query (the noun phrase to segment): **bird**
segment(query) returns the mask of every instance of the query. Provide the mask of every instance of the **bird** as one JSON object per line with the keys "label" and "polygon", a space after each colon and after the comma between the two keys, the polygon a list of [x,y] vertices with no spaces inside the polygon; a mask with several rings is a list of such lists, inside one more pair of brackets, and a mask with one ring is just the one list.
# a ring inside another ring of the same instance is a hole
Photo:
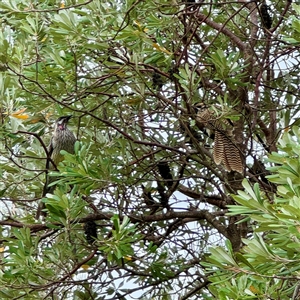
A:
{"label": "bird", "polygon": [[233,137],[233,124],[227,119],[220,117],[216,116],[215,111],[216,110],[212,108],[210,109],[201,104],[194,107],[197,113],[196,116],[196,120],[202,129],[206,129],[210,131],[210,136],[214,138],[213,156],[214,162],[218,165],[222,164],[228,172],[232,171],[236,171],[243,174],[244,168],[240,150],[234,142]]}
{"label": "bird", "polygon": [[[76,140],[74,135],[67,126],[68,122],[72,116],[70,115],[68,116],[64,116],[60,117],[56,120],[52,137],[48,148],[48,152],[46,166],[46,171],[56,170],[59,163],[63,161],[64,157],[61,153],[61,150],[64,150],[74,155],[74,147]],[[47,171],[42,197],[45,197],[47,193],[53,193],[55,189],[55,185],[49,186],[49,185],[58,179],[55,177],[49,177],[48,173]],[[45,207],[45,203],[40,201],[36,215],[37,220],[41,216],[46,217],[46,212],[44,211]]]}

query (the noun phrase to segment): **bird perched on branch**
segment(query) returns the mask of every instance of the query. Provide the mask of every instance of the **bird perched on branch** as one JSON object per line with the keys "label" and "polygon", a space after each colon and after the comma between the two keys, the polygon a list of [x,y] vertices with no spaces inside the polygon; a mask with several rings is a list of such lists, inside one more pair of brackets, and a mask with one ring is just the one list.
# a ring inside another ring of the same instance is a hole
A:
{"label": "bird perched on branch", "polygon": [[244,170],[243,163],[241,156],[241,152],[237,146],[234,142],[233,137],[233,124],[231,124],[230,120],[217,116],[215,111],[206,107],[202,104],[195,106],[196,114],[196,120],[200,128],[205,129],[211,131],[209,136],[214,138],[213,159],[217,165],[223,164],[227,171],[236,171],[242,174]]}
{"label": "bird perched on branch", "polygon": [[[64,156],[60,152],[64,150],[74,155],[74,146],[76,139],[73,133],[68,129],[67,125],[69,120],[70,120],[71,116],[62,116],[56,120],[54,129],[50,144],[48,150],[48,156],[46,164],[46,170],[49,171],[53,170],[57,170],[57,166],[62,160],[63,162]],[[49,177],[49,176],[47,171],[46,178],[42,196],[43,197],[48,193],[53,193],[55,189],[55,185],[50,186],[48,185],[58,179],[55,177]],[[45,209],[45,204],[42,202],[40,202],[37,212],[36,216],[38,219],[41,215],[44,216],[47,214],[42,210]]]}

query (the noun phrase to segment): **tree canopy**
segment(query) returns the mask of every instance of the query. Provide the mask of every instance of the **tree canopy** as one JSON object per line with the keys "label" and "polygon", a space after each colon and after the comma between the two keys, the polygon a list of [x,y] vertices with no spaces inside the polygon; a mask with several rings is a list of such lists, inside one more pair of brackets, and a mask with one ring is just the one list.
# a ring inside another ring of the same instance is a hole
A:
{"label": "tree canopy", "polygon": [[[1,226],[0,299],[276,299],[297,299],[299,292],[299,169],[299,79],[300,7],[290,1],[165,1],[103,1],[99,0],[53,1],[2,0],[0,4],[1,20],[0,44],[1,150],[0,163]],[[74,155],[63,151],[64,158],[55,171],[46,170],[54,121],[64,115],[72,115],[69,127],[77,138]],[[55,178],[55,191],[42,196],[46,173]],[[45,202],[47,213],[45,218],[35,218],[39,201]],[[243,169],[229,167],[238,155]]]}

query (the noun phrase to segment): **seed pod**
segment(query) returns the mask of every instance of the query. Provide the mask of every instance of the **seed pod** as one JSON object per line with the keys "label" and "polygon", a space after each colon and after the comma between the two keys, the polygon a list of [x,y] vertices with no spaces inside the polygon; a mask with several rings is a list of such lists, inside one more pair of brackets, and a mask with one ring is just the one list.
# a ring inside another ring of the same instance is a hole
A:
{"label": "seed pod", "polygon": [[163,179],[165,179],[168,186],[171,187],[173,184],[173,177],[171,173],[170,168],[167,162],[163,161],[161,162],[159,162],[157,166],[158,166],[158,170]]}
{"label": "seed pod", "polygon": [[212,132],[212,136],[214,136],[214,141],[213,156],[214,160],[217,165],[223,164],[223,165],[227,171],[236,171],[243,174],[244,170],[244,167],[240,151],[234,142],[232,133],[233,129],[233,124],[230,123],[228,119],[220,118],[214,115],[214,111],[209,109],[204,106],[195,107],[197,111],[196,121],[202,126]]}
{"label": "seed pod", "polygon": [[87,221],[84,225],[84,230],[86,239],[89,244],[93,244],[94,242],[97,238],[97,226],[95,222],[91,220],[89,221]]}
{"label": "seed pod", "polygon": [[269,13],[269,7],[266,3],[262,3],[260,7],[260,14],[263,26],[268,29],[270,29],[272,26],[272,18]]}
{"label": "seed pod", "polygon": [[162,76],[158,73],[156,72],[154,72],[152,76],[152,87],[158,91],[160,91],[162,88],[164,84]]}

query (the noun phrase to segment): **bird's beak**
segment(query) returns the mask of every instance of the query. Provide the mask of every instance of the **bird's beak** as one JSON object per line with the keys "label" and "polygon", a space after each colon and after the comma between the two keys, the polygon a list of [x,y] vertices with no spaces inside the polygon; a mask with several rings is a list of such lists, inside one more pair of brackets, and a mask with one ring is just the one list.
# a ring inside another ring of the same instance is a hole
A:
{"label": "bird's beak", "polygon": [[67,123],[72,117],[74,116],[70,115],[65,117],[67,118],[65,119]]}

